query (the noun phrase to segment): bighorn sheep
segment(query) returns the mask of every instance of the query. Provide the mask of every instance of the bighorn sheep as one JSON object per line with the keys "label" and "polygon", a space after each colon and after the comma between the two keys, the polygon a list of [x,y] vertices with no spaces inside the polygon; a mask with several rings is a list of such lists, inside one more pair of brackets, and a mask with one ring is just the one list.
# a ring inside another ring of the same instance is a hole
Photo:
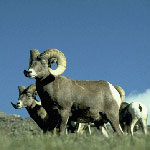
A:
{"label": "bighorn sheep", "polygon": [[18,86],[19,92],[19,98],[17,104],[13,104],[11,101],[11,103],[15,109],[25,108],[23,107],[25,107],[28,112],[30,116],[37,124],[43,131],[45,134],[48,130],[49,132],[49,118],[47,113],[43,107],[41,106],[41,102],[39,102],[36,100],[36,96],[37,92],[36,93],[36,88],[35,84],[31,84],[27,89],[25,86]]}
{"label": "bighorn sheep", "polygon": [[[37,91],[42,103],[42,106],[46,109],[47,113],[51,116],[51,130],[54,129],[57,124],[59,124],[58,128],[60,134],[65,131],[65,130],[69,117],[72,121],[79,122],[78,118],[80,118],[86,122],[94,122],[97,128],[102,125],[100,120],[104,117],[107,118],[118,135],[122,135],[123,133],[121,128],[119,124],[119,110],[121,102],[120,94],[113,85],[106,81],[87,81],[73,80],[69,78],[61,76],[60,75],[65,71],[66,67],[66,59],[63,53],[56,49],[49,49],[40,54],[38,50],[31,50],[30,52],[29,71],[24,70],[25,77],[36,78],[36,85]],[[55,71],[51,69],[51,64],[56,62],[58,66]]]}
{"label": "bighorn sheep", "polygon": [[133,102],[129,104],[125,102],[124,101],[121,105],[120,110],[120,123],[124,132],[132,133],[131,134],[133,137],[133,131],[134,127],[138,122],[138,125],[142,127],[144,133],[147,134],[147,118],[148,116],[147,109],[144,104],[143,104],[139,102]]}

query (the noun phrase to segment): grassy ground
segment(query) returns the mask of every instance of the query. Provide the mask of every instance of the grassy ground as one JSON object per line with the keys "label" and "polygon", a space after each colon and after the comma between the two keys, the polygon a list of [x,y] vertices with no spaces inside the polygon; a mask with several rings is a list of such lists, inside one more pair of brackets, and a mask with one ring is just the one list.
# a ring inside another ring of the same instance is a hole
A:
{"label": "grassy ground", "polygon": [[7,136],[2,133],[1,132],[0,141],[0,150],[35,150],[33,149],[42,150],[150,150],[150,135],[145,136],[141,135],[136,135],[132,138],[131,136],[127,136],[117,137],[118,136],[111,137],[107,139],[97,134],[92,134],[94,135],[89,136],[85,134],[83,136],[79,136],[72,134],[70,134],[66,136],[59,136],[61,137],[55,136],[42,136],[44,135],[36,136],[16,136],[18,137],[11,136]]}
{"label": "grassy ground", "polygon": [[41,131],[40,129],[34,121],[30,118],[24,119],[20,117],[17,117],[13,115],[8,115],[4,113],[0,112],[0,150],[150,150],[150,126],[148,126],[148,132],[149,134],[147,136],[141,135],[141,132],[136,132],[134,137],[128,136],[117,137],[112,134],[113,132],[112,128],[108,125],[108,129],[111,137],[107,139],[100,135],[94,127],[91,128],[92,132],[91,136],[85,134],[81,136],[79,136],[75,134],[70,134],[66,136],[61,136],[59,137],[55,135],[53,136],[47,135],[49,136],[44,136]]}

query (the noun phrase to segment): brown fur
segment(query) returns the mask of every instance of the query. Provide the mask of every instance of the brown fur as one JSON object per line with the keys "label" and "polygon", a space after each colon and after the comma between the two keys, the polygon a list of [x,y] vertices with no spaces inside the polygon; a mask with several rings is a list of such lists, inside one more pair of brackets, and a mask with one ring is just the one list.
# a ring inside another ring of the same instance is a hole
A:
{"label": "brown fur", "polygon": [[74,80],[61,76],[55,76],[49,73],[49,68],[48,59],[39,55],[37,61],[35,57],[29,68],[30,71],[25,71],[25,75],[28,77],[32,77],[32,69],[36,74],[36,83],[37,91],[42,103],[43,108],[44,107],[51,119],[51,130],[58,124],[59,130],[61,134],[65,130],[68,119],[74,121],[83,120],[83,122],[94,122],[98,129],[103,124],[101,121],[104,116],[112,125],[114,129],[118,135],[122,135],[122,132],[119,126],[119,107],[120,107],[114,98],[110,90],[108,82],[104,81],[84,81]]}
{"label": "brown fur", "polygon": [[[28,88],[26,88],[23,86],[19,86],[19,97],[18,102],[17,104],[13,104],[12,102],[13,107],[15,107],[17,109],[24,107],[25,107],[28,112],[30,116],[37,124],[43,131],[45,134],[48,130],[49,132],[49,127],[48,123],[49,123],[48,115],[44,108],[42,107],[41,102],[38,102],[35,97],[36,88],[35,84],[30,85]],[[32,94],[31,95],[31,97],[28,97],[28,93]],[[20,105],[19,105],[22,101],[22,105],[20,108]]]}

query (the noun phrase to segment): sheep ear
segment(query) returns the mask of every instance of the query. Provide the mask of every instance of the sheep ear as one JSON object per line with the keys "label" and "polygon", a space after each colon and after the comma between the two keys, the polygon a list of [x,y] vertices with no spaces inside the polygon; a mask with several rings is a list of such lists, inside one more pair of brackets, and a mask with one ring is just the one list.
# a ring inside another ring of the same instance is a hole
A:
{"label": "sheep ear", "polygon": [[24,86],[18,86],[19,92],[19,94],[23,94],[21,93],[27,88]]}

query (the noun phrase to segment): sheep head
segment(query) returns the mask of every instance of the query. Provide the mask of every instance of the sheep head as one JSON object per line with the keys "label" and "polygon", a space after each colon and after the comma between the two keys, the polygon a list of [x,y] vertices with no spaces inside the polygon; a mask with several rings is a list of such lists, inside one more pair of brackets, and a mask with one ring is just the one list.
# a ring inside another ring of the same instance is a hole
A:
{"label": "sheep head", "polygon": [[[28,71],[24,71],[25,76],[32,78],[42,78],[46,76],[48,74],[52,74],[50,75],[56,76],[60,75],[65,71],[66,67],[66,58],[63,53],[56,49],[49,49],[40,54],[38,51],[39,50],[31,50],[30,53],[29,69]],[[51,67],[51,63],[52,64],[55,63],[57,64],[57,67],[54,71]]]}
{"label": "sheep head", "polygon": [[30,107],[33,103],[35,100],[37,94],[36,89],[36,88],[35,84],[31,84],[28,88],[25,88],[25,86],[18,86],[19,92],[19,96],[17,104],[15,104],[11,102],[12,106],[16,109],[18,109],[24,107]]}

